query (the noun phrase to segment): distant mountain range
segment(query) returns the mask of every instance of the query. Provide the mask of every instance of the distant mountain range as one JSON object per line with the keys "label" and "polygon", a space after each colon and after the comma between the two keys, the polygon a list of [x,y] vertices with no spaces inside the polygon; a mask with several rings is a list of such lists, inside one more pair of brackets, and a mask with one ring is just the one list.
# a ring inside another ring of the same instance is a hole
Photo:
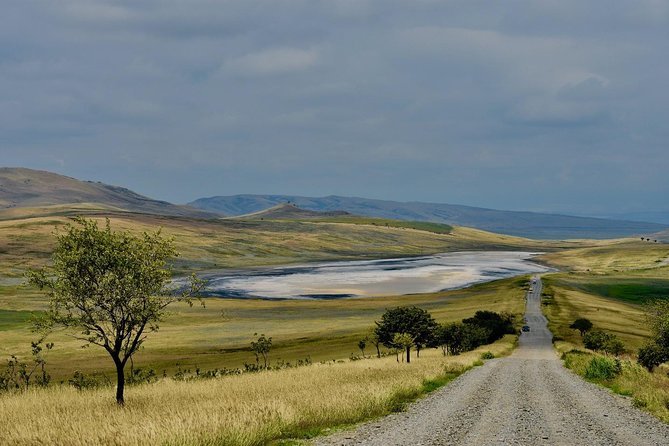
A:
{"label": "distant mountain range", "polygon": [[315,211],[345,211],[357,215],[407,220],[438,222],[476,228],[499,233],[541,239],[612,238],[656,233],[666,229],[669,225],[653,223],[528,212],[505,211],[449,204],[414,202],[399,202],[352,197],[330,196],[320,198],[288,195],[235,195],[201,198],[188,204],[193,207],[230,216],[237,216],[261,211],[283,203],[292,203],[300,208]]}
{"label": "distant mountain range", "polygon": [[21,168],[0,168],[0,209],[11,208],[42,207],[46,206],[80,204],[94,204],[109,208],[132,212],[163,215],[208,218],[217,217],[217,215],[188,206],[176,205],[163,201],[152,199],[136,193],[126,188],[104,184],[99,182],[83,181],[50,172]]}
{"label": "distant mountain range", "polygon": [[95,209],[196,218],[216,218],[249,214],[247,218],[283,219],[316,218],[338,216],[349,214],[405,220],[436,222],[476,228],[499,233],[541,239],[598,238],[610,238],[642,235],[651,236],[664,231],[662,240],[669,231],[669,224],[664,224],[526,212],[504,211],[449,204],[389,201],[350,197],[331,196],[319,198],[282,195],[247,195],[221,196],[198,199],[188,205],[177,205],[144,196],[125,188],[92,181],[84,181],[50,172],[21,168],[0,168],[0,209],[58,207],[65,209]]}

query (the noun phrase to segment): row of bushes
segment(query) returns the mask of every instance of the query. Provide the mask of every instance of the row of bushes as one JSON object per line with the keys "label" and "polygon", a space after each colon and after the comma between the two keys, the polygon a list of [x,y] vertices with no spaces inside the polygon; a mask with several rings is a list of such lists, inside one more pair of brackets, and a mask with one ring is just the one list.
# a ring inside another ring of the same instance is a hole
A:
{"label": "row of bushes", "polygon": [[358,346],[364,357],[364,350],[369,342],[376,347],[377,356],[381,355],[379,345],[383,345],[399,356],[399,352],[406,351],[406,358],[409,363],[411,348],[415,347],[418,357],[422,348],[441,348],[444,354],[456,355],[476,348],[482,345],[493,343],[507,334],[515,334],[514,315],[507,313],[498,313],[490,311],[477,311],[473,317],[463,319],[460,323],[438,324],[426,310],[414,306],[410,307],[399,307],[388,310],[384,313],[370,334],[359,342]]}

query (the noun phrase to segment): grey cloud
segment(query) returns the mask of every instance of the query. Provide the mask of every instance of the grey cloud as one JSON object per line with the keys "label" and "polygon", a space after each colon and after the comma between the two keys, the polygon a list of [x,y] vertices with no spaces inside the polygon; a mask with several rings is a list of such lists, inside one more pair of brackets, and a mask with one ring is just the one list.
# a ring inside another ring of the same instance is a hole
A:
{"label": "grey cloud", "polygon": [[0,21],[0,154],[5,164],[51,169],[66,174],[125,185],[156,197],[182,202],[204,195],[256,192],[272,193],[368,195],[381,198],[454,202],[503,208],[567,211],[656,209],[669,190],[665,177],[669,161],[667,128],[669,15],[666,2],[489,1],[309,0],[194,0],[189,2],[154,0],[36,2],[30,0],[7,4]]}

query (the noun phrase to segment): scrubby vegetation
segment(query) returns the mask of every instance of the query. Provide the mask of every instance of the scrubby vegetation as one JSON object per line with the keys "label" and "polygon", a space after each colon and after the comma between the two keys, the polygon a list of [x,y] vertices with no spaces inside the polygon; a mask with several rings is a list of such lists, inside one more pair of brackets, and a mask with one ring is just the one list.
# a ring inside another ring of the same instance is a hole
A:
{"label": "scrubby vegetation", "polygon": [[[669,378],[665,370],[657,370],[650,372],[633,359],[613,357],[596,353],[587,352],[576,349],[571,349],[562,355],[565,365],[586,379],[609,388],[619,394],[631,397],[635,406],[647,411],[652,414],[669,423]],[[560,343],[559,348],[569,348],[567,344]]]}

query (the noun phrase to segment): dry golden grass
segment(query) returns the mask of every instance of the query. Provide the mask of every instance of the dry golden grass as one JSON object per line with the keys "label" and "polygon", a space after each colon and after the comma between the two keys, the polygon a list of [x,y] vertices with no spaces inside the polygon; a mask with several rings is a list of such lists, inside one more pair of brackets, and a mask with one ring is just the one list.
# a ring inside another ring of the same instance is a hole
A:
{"label": "dry golden grass", "polygon": [[[150,335],[145,345],[135,358],[137,367],[152,367],[159,373],[166,369],[170,375],[179,363],[182,368],[200,368],[204,369],[241,367],[246,362],[255,362],[249,346],[255,332],[264,333],[274,338],[272,360],[294,361],[308,356],[315,361],[348,358],[351,353],[358,354],[357,343],[386,309],[402,305],[416,305],[426,309],[440,322],[453,322],[472,316],[477,310],[504,311],[520,315],[524,308],[524,278],[516,278],[483,284],[465,289],[429,294],[356,299],[305,301],[272,301],[208,298],[205,309],[199,306],[176,305],[170,308],[171,314],[161,325],[159,331]],[[75,370],[112,376],[113,364],[104,350],[96,347],[81,349],[82,343],[61,332],[57,332],[48,338],[57,345],[48,355],[49,371],[57,381],[71,377]],[[16,354],[24,358],[30,357],[30,342],[36,338],[26,322],[0,327],[0,359]],[[20,296],[9,292],[5,295],[0,294],[0,308],[39,309],[44,300],[26,291]]]}
{"label": "dry golden grass", "polygon": [[635,351],[646,342],[650,334],[646,321],[645,314],[642,307],[617,300],[603,297],[564,287],[558,279],[549,277],[544,279],[547,285],[547,290],[552,291],[554,297],[549,305],[544,305],[544,312],[549,322],[549,327],[555,336],[564,339],[573,343],[582,345],[579,331],[568,328],[577,318],[587,318],[594,324],[595,328],[616,334],[625,344],[626,348]]}
{"label": "dry golden grass", "polygon": [[497,356],[508,353],[515,343],[515,336],[508,336],[499,342],[456,357],[444,357],[436,350],[425,351],[410,364],[397,363],[394,357],[333,364],[317,364],[306,367],[187,382],[175,382],[169,379],[128,389],[125,409],[116,407],[111,388],[78,392],[71,387],[61,386],[0,396],[0,438],[7,444],[89,445],[94,444],[112,445],[197,444],[236,445],[260,445],[274,439],[305,435],[323,428],[352,423],[386,414],[404,400],[420,394],[424,380],[438,377],[448,370],[461,370],[471,366],[478,360],[482,351],[490,351]]}
{"label": "dry golden grass", "polygon": [[640,270],[656,268],[669,258],[669,245],[644,242],[634,239],[591,242],[597,246],[586,247],[550,253],[543,255],[539,259],[558,268],[579,273],[605,274],[640,271]]}
{"label": "dry golden grass", "polygon": [[[669,424],[669,377],[666,373],[669,369],[666,365],[656,368],[653,372],[649,372],[635,361],[633,357],[626,356],[620,359],[621,367],[621,373],[610,380],[596,379],[592,381],[609,388],[619,394],[632,397],[635,406],[652,414]],[[569,342],[557,342],[556,346],[557,350],[562,353],[566,366],[581,376],[586,376],[586,368],[593,358],[605,356],[580,348],[581,352],[574,352],[574,349],[579,347]],[[605,358],[613,359],[609,355]]]}

